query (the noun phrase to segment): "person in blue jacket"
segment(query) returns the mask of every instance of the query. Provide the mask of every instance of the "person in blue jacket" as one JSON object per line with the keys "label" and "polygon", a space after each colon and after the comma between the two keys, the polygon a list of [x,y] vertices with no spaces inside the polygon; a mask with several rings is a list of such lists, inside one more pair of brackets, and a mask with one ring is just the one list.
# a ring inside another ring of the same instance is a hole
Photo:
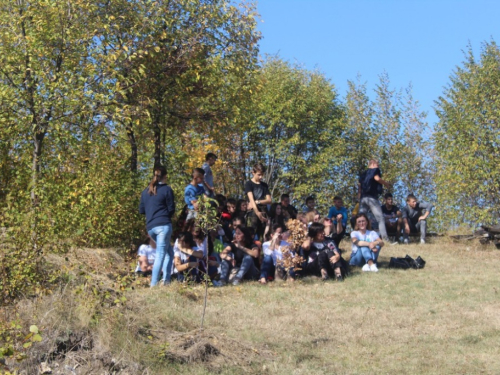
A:
{"label": "person in blue jacket", "polygon": [[160,271],[163,271],[163,285],[170,283],[170,278],[172,270],[173,256],[173,250],[170,244],[170,240],[172,233],[172,221],[171,219],[175,212],[175,202],[173,190],[166,183],[166,169],[162,166],[158,166],[154,168],[154,175],[149,185],[141,194],[139,212],[146,215],[146,227],[149,235],[157,244],[156,255],[152,270],[151,287],[157,285],[160,275]]}

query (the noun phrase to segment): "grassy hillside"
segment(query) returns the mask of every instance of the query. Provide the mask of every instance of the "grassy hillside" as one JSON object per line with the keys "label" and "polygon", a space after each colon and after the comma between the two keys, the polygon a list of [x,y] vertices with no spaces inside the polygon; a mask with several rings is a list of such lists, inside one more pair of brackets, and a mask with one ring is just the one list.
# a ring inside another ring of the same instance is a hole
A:
{"label": "grassy hillside", "polygon": [[[233,374],[494,374],[500,373],[500,250],[474,243],[452,244],[443,239],[432,244],[385,247],[381,253],[379,273],[361,273],[358,269],[343,283],[307,279],[293,283],[274,283],[264,286],[254,283],[244,283],[240,287],[210,288],[204,331],[199,330],[204,291],[200,286],[178,285],[149,289],[145,280],[133,281],[123,270],[130,266],[112,251],[83,249],[68,255],[68,260],[56,258],[50,260],[61,270],[60,287],[51,294],[24,299],[17,306],[17,320],[23,329],[34,323],[40,330],[43,339],[24,351],[27,358],[18,364],[11,359],[6,362],[11,369],[18,368],[29,374],[40,373],[40,362],[55,374],[204,374],[208,373]],[[407,253],[415,257],[420,254],[428,263],[423,270],[391,270],[386,267],[391,256],[403,256]],[[10,310],[2,315],[11,320],[15,313]]]}

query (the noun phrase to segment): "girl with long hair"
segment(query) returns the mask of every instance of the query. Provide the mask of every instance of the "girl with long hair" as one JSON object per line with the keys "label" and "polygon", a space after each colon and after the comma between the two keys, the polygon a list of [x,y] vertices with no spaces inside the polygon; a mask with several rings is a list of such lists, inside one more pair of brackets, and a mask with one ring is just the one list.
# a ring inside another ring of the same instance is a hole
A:
{"label": "girl with long hair", "polygon": [[370,230],[370,223],[366,214],[361,213],[356,216],[355,223],[355,230],[351,232],[352,248],[351,258],[349,264],[353,266],[358,266],[362,267],[362,271],[378,272],[378,268],[376,264],[381,249],[384,245],[384,242],[375,231]]}
{"label": "girl with long hair", "polygon": [[175,200],[173,191],[166,183],[167,172],[164,166],[156,166],[154,170],[153,178],[147,188],[142,191],[140,201],[139,212],[146,215],[146,227],[149,235],[156,243],[156,255],[152,271],[151,287],[157,285],[160,277],[160,271],[163,271],[163,285],[170,283],[170,278],[172,269],[173,255],[173,250],[170,244],[170,240],[172,232],[172,218],[175,213]]}

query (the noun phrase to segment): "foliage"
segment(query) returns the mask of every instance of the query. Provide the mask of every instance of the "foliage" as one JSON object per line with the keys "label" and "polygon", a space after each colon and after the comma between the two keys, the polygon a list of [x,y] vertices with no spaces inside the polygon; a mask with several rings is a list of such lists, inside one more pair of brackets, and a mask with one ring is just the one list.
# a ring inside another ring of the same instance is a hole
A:
{"label": "foliage", "polygon": [[439,119],[434,137],[436,173],[435,177],[439,204],[442,208],[442,222],[455,227],[465,222],[472,224],[486,224],[497,223],[500,216],[500,204],[498,192],[500,188],[499,144],[500,140],[500,98],[499,94],[500,80],[500,51],[495,42],[484,43],[478,60],[474,55],[471,47],[466,51],[464,63],[456,68],[450,79],[450,83],[436,103]]}

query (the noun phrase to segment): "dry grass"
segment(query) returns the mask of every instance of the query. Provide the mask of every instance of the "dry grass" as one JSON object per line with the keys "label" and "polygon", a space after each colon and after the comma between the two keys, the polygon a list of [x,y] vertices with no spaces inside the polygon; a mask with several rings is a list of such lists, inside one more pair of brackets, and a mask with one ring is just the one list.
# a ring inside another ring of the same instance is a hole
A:
{"label": "dry grass", "polygon": [[[112,357],[116,365],[100,366],[110,373],[179,374],[221,373],[226,374],[252,373],[260,374],[500,374],[500,251],[474,243],[454,244],[442,239],[434,244],[385,247],[381,253],[379,273],[364,274],[357,270],[343,283],[306,280],[293,283],[274,283],[264,286],[254,283],[209,290],[209,299],[204,332],[198,332],[202,308],[202,287],[176,286],[152,289],[141,287],[126,293],[126,306],[108,308],[96,323],[89,324],[73,294],[67,290],[34,304],[26,302],[23,306],[26,315],[36,314],[37,323],[44,327],[46,333],[58,330],[58,335],[69,330],[84,332],[91,338],[92,348],[79,352],[81,366],[78,373],[96,373],[91,361],[100,353]],[[391,270],[386,267],[391,256],[405,256],[406,252],[414,257],[421,255],[428,263],[423,270]],[[78,359],[67,355],[63,362],[73,366]]]}

